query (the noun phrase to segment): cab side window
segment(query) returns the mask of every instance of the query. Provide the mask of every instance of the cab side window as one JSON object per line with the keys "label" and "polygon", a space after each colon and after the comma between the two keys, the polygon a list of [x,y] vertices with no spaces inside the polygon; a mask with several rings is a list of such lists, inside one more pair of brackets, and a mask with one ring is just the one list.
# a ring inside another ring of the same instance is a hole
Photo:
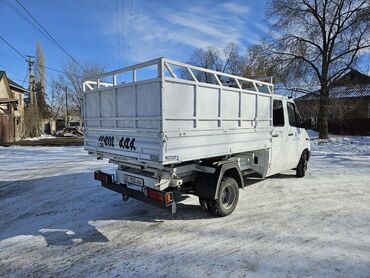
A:
{"label": "cab side window", "polygon": [[290,102],[287,102],[287,107],[289,122],[290,126],[294,127],[298,127],[299,128],[303,127],[302,124],[301,118],[294,104]]}
{"label": "cab side window", "polygon": [[281,100],[273,100],[273,126],[278,127],[284,126],[284,117],[283,104]]}

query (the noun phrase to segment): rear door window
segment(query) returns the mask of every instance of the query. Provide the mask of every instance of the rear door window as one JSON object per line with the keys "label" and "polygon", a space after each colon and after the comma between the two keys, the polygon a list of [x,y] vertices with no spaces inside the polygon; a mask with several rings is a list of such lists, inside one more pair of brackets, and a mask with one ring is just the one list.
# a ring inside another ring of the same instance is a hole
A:
{"label": "rear door window", "polygon": [[284,126],[284,115],[283,104],[281,100],[273,100],[273,126],[277,127],[281,126],[280,127]]}
{"label": "rear door window", "polygon": [[289,125],[293,127],[297,127],[300,128],[302,127],[302,123],[301,118],[294,104],[295,103],[287,102],[287,108],[289,121]]}

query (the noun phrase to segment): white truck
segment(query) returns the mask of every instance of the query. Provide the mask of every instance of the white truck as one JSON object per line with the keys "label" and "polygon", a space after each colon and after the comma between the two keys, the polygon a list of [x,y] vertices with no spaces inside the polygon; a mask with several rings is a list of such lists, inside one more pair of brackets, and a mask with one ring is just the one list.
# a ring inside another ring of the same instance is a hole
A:
{"label": "white truck", "polygon": [[250,79],[211,70],[163,58],[160,58],[103,74],[96,79],[84,81],[84,144],[87,151],[96,155],[98,159],[107,158],[109,162],[118,165],[115,176],[98,171],[94,173],[95,179],[101,181],[102,186],[121,194],[124,201],[131,197],[166,209],[173,213],[176,212],[176,202],[173,192],[178,191],[198,196],[201,205],[215,215],[226,216],[233,212],[239,199],[239,189],[244,187],[243,176],[254,173],[262,177],[267,177],[294,168],[298,177],[304,177],[310,155],[310,145],[308,136],[293,100],[283,96],[275,94],[272,82]]}

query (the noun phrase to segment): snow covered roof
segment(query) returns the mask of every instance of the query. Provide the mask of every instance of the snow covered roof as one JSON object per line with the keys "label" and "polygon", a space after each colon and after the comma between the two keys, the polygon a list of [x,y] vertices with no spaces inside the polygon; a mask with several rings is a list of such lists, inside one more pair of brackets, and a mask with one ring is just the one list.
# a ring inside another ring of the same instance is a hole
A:
{"label": "snow covered roof", "polygon": [[[329,94],[330,98],[337,98],[335,99],[344,98],[353,98],[366,97],[370,97],[370,76],[362,73],[356,70],[351,70],[341,78],[331,85],[334,86],[330,90]],[[319,97],[319,88],[317,88],[317,91],[307,94],[297,98],[299,100],[317,100]]]}
{"label": "snow covered roof", "polygon": [[[370,97],[370,84],[366,85],[364,85],[353,87],[344,87],[346,86],[336,87],[331,89],[329,94],[331,99],[332,98],[349,98],[366,97]],[[319,97],[319,92],[314,92],[303,96],[298,99],[302,100],[309,100],[318,99]]]}

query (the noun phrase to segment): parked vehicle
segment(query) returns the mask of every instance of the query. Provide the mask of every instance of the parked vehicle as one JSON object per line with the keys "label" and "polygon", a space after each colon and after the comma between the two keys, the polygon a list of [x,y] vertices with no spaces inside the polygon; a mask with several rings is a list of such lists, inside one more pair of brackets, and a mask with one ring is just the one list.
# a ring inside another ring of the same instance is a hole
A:
{"label": "parked vehicle", "polygon": [[84,133],[85,149],[99,158],[107,158],[118,167],[115,176],[98,171],[95,172],[95,179],[101,181],[102,186],[122,194],[124,201],[131,197],[170,210],[173,214],[176,210],[176,201],[172,192],[177,191],[193,194],[199,197],[200,204],[216,215],[225,216],[233,212],[239,199],[239,189],[244,187],[244,175],[256,173],[263,178],[295,168],[297,177],[304,177],[310,155],[310,143],[294,101],[283,96],[274,94],[274,87],[271,82],[249,79],[161,58],[103,74],[97,80],[84,81]]}

